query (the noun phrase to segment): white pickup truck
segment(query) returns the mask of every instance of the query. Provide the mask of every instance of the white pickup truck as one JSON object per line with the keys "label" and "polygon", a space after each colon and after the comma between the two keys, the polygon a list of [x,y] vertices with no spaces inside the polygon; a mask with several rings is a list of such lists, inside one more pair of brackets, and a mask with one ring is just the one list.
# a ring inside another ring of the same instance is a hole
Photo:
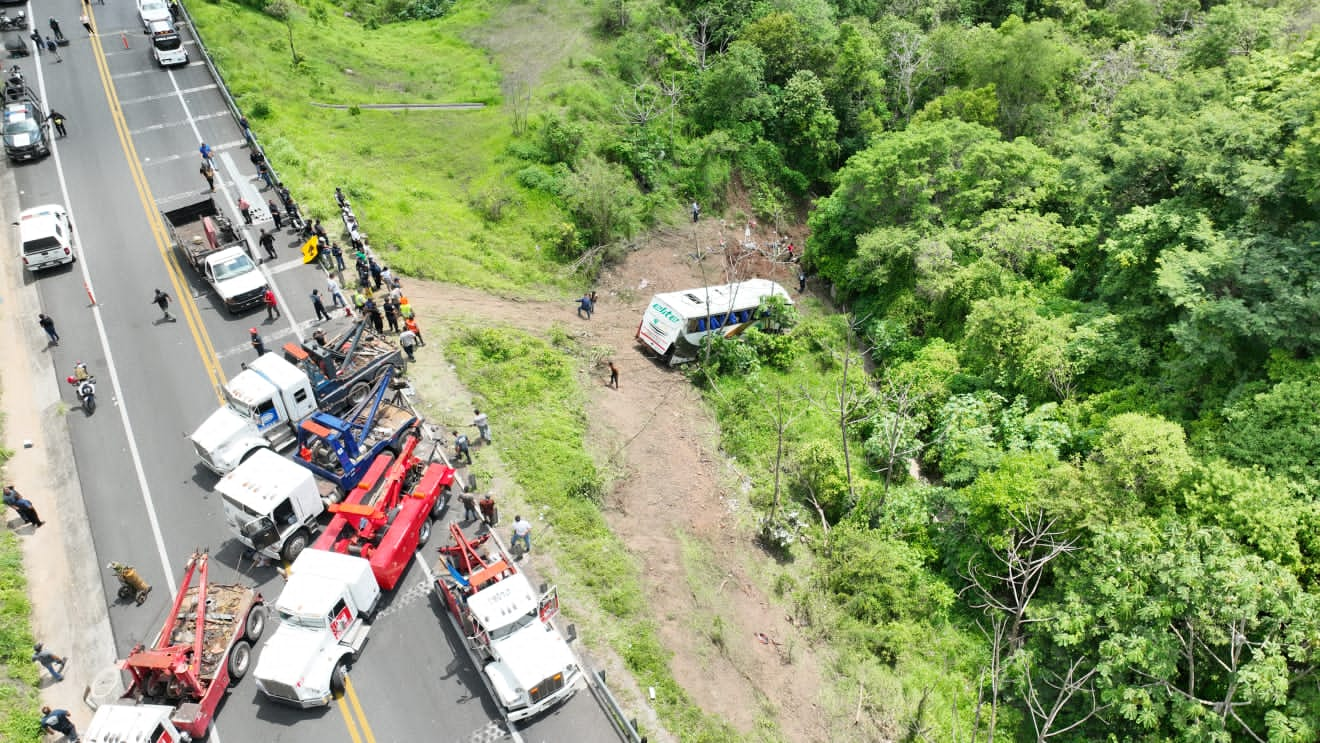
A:
{"label": "white pickup truck", "polygon": [[229,220],[221,215],[212,198],[208,196],[201,201],[162,213],[177,248],[182,251],[187,261],[213,288],[220,297],[228,311],[234,313],[261,305],[269,283],[250,256],[247,242],[234,228]]}

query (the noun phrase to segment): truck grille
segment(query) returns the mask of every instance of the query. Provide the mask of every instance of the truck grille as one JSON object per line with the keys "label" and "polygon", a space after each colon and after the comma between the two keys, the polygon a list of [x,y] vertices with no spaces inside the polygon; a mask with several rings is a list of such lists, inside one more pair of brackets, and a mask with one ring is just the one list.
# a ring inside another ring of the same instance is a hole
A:
{"label": "truck grille", "polygon": [[265,292],[265,288],[259,288],[236,295],[231,301],[231,304],[236,307],[248,307],[263,301]]}
{"label": "truck grille", "polygon": [[565,685],[564,673],[560,672],[546,678],[539,684],[529,690],[529,695],[533,705],[561,690]]}
{"label": "truck grille", "polygon": [[262,688],[268,696],[295,704],[300,702],[298,695],[294,687],[277,681],[262,679],[261,684]]}

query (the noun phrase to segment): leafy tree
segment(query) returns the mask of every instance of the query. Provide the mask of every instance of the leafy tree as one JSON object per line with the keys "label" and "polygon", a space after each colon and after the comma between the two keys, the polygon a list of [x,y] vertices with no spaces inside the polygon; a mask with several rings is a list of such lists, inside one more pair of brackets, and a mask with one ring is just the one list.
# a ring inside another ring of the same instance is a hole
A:
{"label": "leafy tree", "polygon": [[1194,470],[1194,461],[1187,447],[1183,430],[1175,423],[1138,414],[1123,414],[1110,419],[1087,464],[1087,470],[1096,486],[1115,496],[1115,505],[1132,513],[1149,508],[1159,509],[1172,505],[1172,497],[1183,487]]}
{"label": "leafy tree", "polygon": [[639,196],[635,183],[623,169],[593,155],[584,158],[565,186],[565,196],[579,226],[592,245],[606,244],[621,236],[629,236],[637,223],[637,203]]}
{"label": "leafy tree", "polygon": [[776,128],[781,146],[785,148],[787,163],[817,182],[827,178],[839,149],[837,141],[838,122],[826,101],[824,86],[814,73],[808,70],[801,70],[794,74],[780,94],[776,106],[780,116]]}
{"label": "leafy tree", "polygon": [[1320,407],[1320,371],[1313,362],[1304,376],[1282,380],[1264,391],[1244,396],[1228,405],[1223,412],[1224,423],[1218,430],[1207,436],[1214,451],[1239,464],[1263,467],[1270,472],[1285,475],[1313,488],[1320,487],[1320,420],[1315,413]]}
{"label": "leafy tree", "polygon": [[993,84],[999,103],[999,128],[1011,140],[1019,135],[1045,133],[1071,100],[1073,79],[1081,67],[1083,56],[1059,26],[1050,20],[1024,22],[1016,16],[1010,16],[996,29],[983,28],[973,36],[968,49],[970,57],[961,61],[973,88]]}
{"label": "leafy tree", "polygon": [[729,45],[727,52],[718,56],[709,69],[700,77],[691,108],[691,115],[704,130],[725,129],[742,132],[738,137],[746,141],[761,131],[762,123],[773,118],[774,103],[766,87],[764,75],[765,61],[763,53],[755,46],[741,41],[735,41]]}

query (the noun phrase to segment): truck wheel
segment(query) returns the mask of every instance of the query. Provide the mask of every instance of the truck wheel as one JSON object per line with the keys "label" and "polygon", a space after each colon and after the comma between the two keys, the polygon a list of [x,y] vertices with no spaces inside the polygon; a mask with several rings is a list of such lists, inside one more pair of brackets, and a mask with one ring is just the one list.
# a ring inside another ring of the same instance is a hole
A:
{"label": "truck wheel", "polygon": [[290,563],[294,562],[301,553],[307,546],[310,537],[306,530],[300,529],[292,535],[284,545],[281,554],[282,559]]}
{"label": "truck wheel", "polygon": [[422,523],[418,531],[418,541],[417,548],[420,549],[424,546],[429,539],[432,529],[432,525],[430,520],[426,519]]}
{"label": "truck wheel", "polygon": [[243,678],[249,669],[251,662],[251,644],[246,640],[239,640],[234,645],[229,654],[228,665],[232,684],[237,682]]}
{"label": "truck wheel", "polygon": [[347,397],[350,409],[355,409],[369,396],[371,389],[371,385],[365,381],[359,381],[350,387]]}
{"label": "truck wheel", "polygon": [[336,664],[330,679],[330,688],[333,695],[338,696],[342,695],[345,690],[346,667],[342,659]]}
{"label": "truck wheel", "polygon": [[267,618],[266,607],[263,605],[257,605],[250,610],[245,623],[245,637],[251,642],[255,644],[263,634]]}
{"label": "truck wheel", "polygon": [[442,519],[448,506],[448,503],[447,499],[437,499],[437,500],[430,514],[431,520],[436,521]]}

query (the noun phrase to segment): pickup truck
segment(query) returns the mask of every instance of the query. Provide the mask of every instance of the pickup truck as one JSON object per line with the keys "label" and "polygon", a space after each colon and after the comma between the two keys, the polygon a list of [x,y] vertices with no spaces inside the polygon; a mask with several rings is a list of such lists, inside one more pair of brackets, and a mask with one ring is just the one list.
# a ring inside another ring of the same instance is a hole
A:
{"label": "pickup truck", "polygon": [[221,215],[212,198],[208,197],[199,202],[161,213],[175,245],[183,254],[187,261],[213,288],[222,300],[227,310],[233,313],[261,305],[268,287],[266,279],[250,256],[246,239],[239,235],[229,220]]}
{"label": "pickup truck", "polygon": [[227,474],[259,448],[283,449],[296,441],[300,424],[317,412],[336,414],[356,407],[370,396],[372,385],[389,369],[402,367],[399,349],[358,323],[325,347],[315,344],[285,344],[283,357],[267,352],[230,380],[225,388],[227,402],[204,421],[190,437],[203,465],[220,475]]}

